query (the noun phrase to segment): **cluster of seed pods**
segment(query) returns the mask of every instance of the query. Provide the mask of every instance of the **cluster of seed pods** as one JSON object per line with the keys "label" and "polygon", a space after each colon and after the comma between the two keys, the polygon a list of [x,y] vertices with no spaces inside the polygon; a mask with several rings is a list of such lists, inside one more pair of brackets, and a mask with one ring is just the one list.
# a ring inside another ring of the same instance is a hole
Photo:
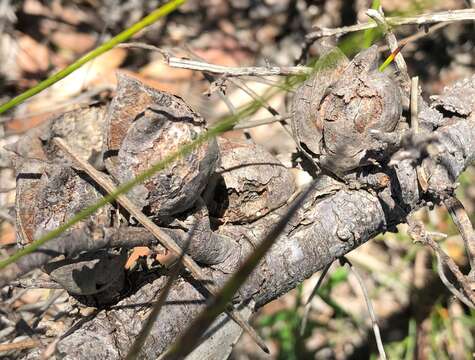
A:
{"label": "cluster of seed pods", "polygon": [[[75,214],[98,200],[104,193],[86,174],[74,168],[70,161],[52,141],[54,137],[62,137],[81,158],[96,165],[118,185],[125,183],[193,140],[207,129],[205,120],[188,106],[181,98],[149,87],[129,76],[119,75],[116,95],[108,106],[100,105],[78,109],[62,115],[26,135],[16,146],[18,239],[21,244],[26,244],[61,225]],[[205,192],[208,196],[209,214],[220,223],[239,223],[250,222],[283,205],[294,191],[293,178],[289,171],[264,149],[248,141],[228,140],[223,138],[211,140],[155,174],[127,194],[130,199],[160,226],[165,226],[176,217],[193,211],[195,205]],[[113,286],[121,286],[123,275],[124,252],[100,251],[61,260],[45,257],[44,262],[51,261],[45,268],[51,276],[72,294],[85,295],[100,293]],[[90,218],[77,223],[71,231],[81,229],[94,237],[102,234],[101,229],[116,225],[116,213],[112,204],[102,208]],[[104,277],[109,277],[109,285],[104,282]]]}
{"label": "cluster of seed pods", "polygon": [[[116,94],[108,106],[98,105],[78,109],[53,119],[42,127],[32,131],[19,141],[16,147],[17,191],[17,223],[19,243],[25,244],[58,227],[78,212],[97,201],[104,193],[86,174],[73,168],[69,160],[51,140],[55,137],[62,137],[78,155],[101,169],[118,185],[133,180],[136,176],[180,149],[183,144],[190,143],[207,130],[207,122],[179,97],[149,87],[132,77],[119,74]],[[143,212],[161,226],[167,226],[177,217],[190,216],[205,203],[213,224],[240,224],[252,222],[285,204],[295,190],[291,173],[265,149],[247,140],[219,138],[210,140],[133,188],[127,195]],[[384,145],[370,135],[370,129],[388,133],[395,131],[401,117],[401,96],[399,88],[388,76],[377,71],[378,50],[373,47],[360,53],[350,63],[337,49],[330,54],[336,61],[324,66],[298,88],[294,97],[292,126],[295,139],[303,152],[322,167],[341,175],[360,167],[376,163],[385,158]],[[46,268],[52,277],[72,293],[83,295],[102,292],[113,284],[120,287],[123,279],[124,252],[101,251],[51,263]],[[69,232],[79,229],[94,238],[102,235],[101,229],[117,225],[113,205],[106,205],[91,217],[76,224]],[[45,252],[40,262],[49,262],[54,259]],[[105,280],[104,273],[111,277],[109,283]],[[138,226],[126,223],[119,226]],[[78,276],[82,269],[86,275]]]}

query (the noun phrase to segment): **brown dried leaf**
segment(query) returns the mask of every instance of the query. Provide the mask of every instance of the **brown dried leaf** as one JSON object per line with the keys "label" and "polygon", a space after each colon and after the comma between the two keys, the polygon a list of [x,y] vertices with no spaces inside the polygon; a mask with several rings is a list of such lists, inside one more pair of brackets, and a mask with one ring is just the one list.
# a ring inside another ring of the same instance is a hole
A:
{"label": "brown dried leaf", "polygon": [[[191,70],[185,69],[171,68],[161,60],[157,60],[149,63],[140,70],[139,75],[142,76],[141,80],[146,84],[161,90],[173,93],[183,94],[185,89],[188,89],[194,74]],[[153,83],[148,81],[153,80]]]}
{"label": "brown dried leaf", "polygon": [[60,30],[53,33],[50,38],[53,43],[54,44],[61,49],[69,50],[77,54],[82,54],[91,49],[95,45],[96,41],[96,36],[92,34],[76,32],[72,31],[64,31]]}
{"label": "brown dried leaf", "polygon": [[147,256],[150,255],[151,251],[148,247],[142,246],[138,247],[133,248],[131,253],[129,256],[125,265],[125,269],[129,269],[132,268],[139,258],[143,256]]}
{"label": "brown dried leaf", "polygon": [[50,63],[50,57],[48,48],[45,45],[41,44],[31,37],[27,35],[21,35],[18,40],[19,50],[16,57],[16,61],[19,67],[24,73],[35,74],[47,71]]}
{"label": "brown dried leaf", "polygon": [[9,223],[7,222],[3,222],[0,226],[0,245],[7,245],[14,244],[16,240],[15,232],[15,228]]}

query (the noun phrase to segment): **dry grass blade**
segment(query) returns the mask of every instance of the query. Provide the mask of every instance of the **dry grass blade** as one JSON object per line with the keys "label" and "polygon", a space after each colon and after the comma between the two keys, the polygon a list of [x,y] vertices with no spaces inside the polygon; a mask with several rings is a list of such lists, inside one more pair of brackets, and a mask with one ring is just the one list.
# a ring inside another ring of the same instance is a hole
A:
{"label": "dry grass blade", "polygon": [[257,120],[252,120],[240,123],[241,124],[236,125],[233,129],[237,130],[241,129],[245,129],[252,128],[273,123],[278,122],[286,121],[291,119],[290,115],[278,115],[278,116]]}
{"label": "dry grass blade", "polygon": [[41,345],[40,341],[32,339],[26,339],[28,340],[19,341],[11,343],[8,343],[0,344],[0,353],[2,352],[6,352],[16,350],[22,350],[26,349],[35,348]]}
{"label": "dry grass blade", "polygon": [[212,301],[206,308],[192,323],[188,328],[166,353],[165,353],[158,359],[182,359],[193,350],[200,340],[201,336],[209,327],[216,318],[223,310],[235,294],[259,263],[271,247],[282,232],[288,222],[300,207],[314,188],[315,181],[291,204],[286,213],[279,221],[269,232],[262,241],[240,267],[231,277]]}
{"label": "dry grass blade", "polygon": [[387,359],[380,333],[380,330],[377,321],[376,315],[373,308],[371,301],[369,297],[367,289],[362,278],[353,266],[351,262],[345,257],[341,258],[342,264],[347,264],[350,270],[356,278],[363,292],[364,297],[371,320],[372,326],[376,341],[379,354],[380,354],[380,359],[385,360]]}
{"label": "dry grass blade", "polygon": [[[206,280],[206,276],[197,263],[188,255],[183,252],[183,251],[169,235],[164,232],[151,220],[129,199],[123,193],[116,197],[117,202],[121,205],[143,225],[148,230],[159,240],[161,244],[174,254],[177,257],[181,257],[183,263],[197,281],[202,281]],[[54,142],[84,171],[95,181],[110,194],[117,191],[113,183],[101,173],[94,168],[94,167],[77,156],[61,138],[54,138]],[[253,328],[231,307],[228,307],[222,311],[226,311],[231,318],[242,327],[265,352],[269,351],[263,340],[257,334]],[[210,284],[202,283],[211,294],[216,295],[216,291]]]}
{"label": "dry grass blade", "polygon": [[326,275],[332,264],[333,263],[328,263],[325,267],[322,271],[322,272],[314,288],[313,288],[311,293],[305,305],[300,331],[300,336],[303,336],[305,332],[311,307],[311,302],[321,285]]}

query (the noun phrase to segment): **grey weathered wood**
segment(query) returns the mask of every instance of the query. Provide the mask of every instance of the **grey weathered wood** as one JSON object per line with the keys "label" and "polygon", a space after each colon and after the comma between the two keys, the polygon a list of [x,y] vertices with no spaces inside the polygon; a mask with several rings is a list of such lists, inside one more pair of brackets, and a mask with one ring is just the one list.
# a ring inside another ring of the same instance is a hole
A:
{"label": "grey weathered wood", "polygon": [[[429,179],[429,193],[419,194],[418,200],[406,205],[398,187],[386,188],[377,196],[374,191],[344,189],[324,197],[317,191],[308,200],[287,226],[283,234],[240,291],[238,296],[241,300],[254,299],[257,308],[282,295],[321,268],[379,234],[405,221],[406,213],[401,210],[401,205],[409,206],[408,210],[414,210],[451,192],[458,176],[475,158],[475,112],[473,107],[469,115],[460,114],[433,132],[439,141],[439,148],[441,152],[425,160],[423,164]],[[149,308],[143,305],[152,299],[166,279],[160,278],[143,287],[136,293],[123,300],[114,308],[102,311],[98,316],[58,342],[59,358],[74,359],[86,359],[106,356],[111,359],[118,359],[123,356],[140,328]],[[168,302],[143,349],[144,358],[152,359],[162,352],[189,323],[190,319],[203,308],[203,298],[193,286],[183,280],[173,286]],[[250,224],[244,225],[227,224],[220,229],[220,233],[233,236],[241,250],[224,262],[210,267],[206,271],[217,284],[222,284],[227,274],[235,269],[245,256],[252,252],[252,242],[258,242],[286,208],[282,208]],[[403,171],[397,176],[405,176]],[[404,171],[411,173],[411,168]]]}

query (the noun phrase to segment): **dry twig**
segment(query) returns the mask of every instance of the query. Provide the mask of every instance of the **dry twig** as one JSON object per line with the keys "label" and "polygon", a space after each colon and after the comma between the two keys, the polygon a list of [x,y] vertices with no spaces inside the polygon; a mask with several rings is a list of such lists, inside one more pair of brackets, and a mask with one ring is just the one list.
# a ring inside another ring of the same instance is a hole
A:
{"label": "dry twig", "polygon": [[[475,21],[475,10],[469,9],[464,9],[462,10],[453,10],[429,14],[424,14],[408,17],[387,17],[387,22],[390,26],[413,25],[422,25],[436,23],[449,23],[459,21]],[[371,22],[370,22],[337,28],[321,28],[306,35],[306,40],[315,40],[322,37],[341,35],[349,33],[378,27],[377,23]]]}
{"label": "dry twig", "polygon": [[[384,33],[385,39],[392,53],[398,49],[398,45],[397,40],[388,23],[381,8],[379,10],[369,9],[367,11],[367,15],[373,19],[378,25]],[[407,66],[403,57],[400,52],[395,55],[395,61],[399,71],[402,77],[402,86],[406,93],[409,93],[410,89],[410,79],[407,70]]]}
{"label": "dry twig", "polygon": [[[475,295],[468,280],[455,263],[442,249],[438,243],[433,240],[433,237],[436,237],[441,234],[430,233],[426,231],[421,221],[416,220],[411,217],[408,217],[408,222],[409,228],[408,233],[414,241],[419,242],[431,248],[437,257],[438,263],[438,272],[442,281],[446,286],[458,299],[471,308],[475,308]],[[454,285],[452,281],[447,278],[445,271],[446,269],[450,270],[451,275],[459,285],[458,287]]]}
{"label": "dry twig", "polygon": [[[416,136],[420,132],[418,115],[419,111],[418,107],[418,103],[420,96],[418,82],[418,77],[412,77],[411,80],[410,108],[411,114],[411,120],[410,125],[412,130]],[[417,164],[416,169],[416,173],[419,184],[424,192],[426,192],[428,188],[428,184],[427,175],[423,167]]]}
{"label": "dry twig", "polygon": [[[417,41],[418,39],[423,38],[434,32],[443,28],[447,26],[450,23],[440,23],[430,27],[427,29],[421,30],[416,33],[401,39],[399,43],[401,47],[413,42]],[[379,51],[382,52],[388,51],[390,49],[388,45],[386,45],[378,48]]]}
{"label": "dry twig", "polygon": [[419,129],[418,106],[419,91],[418,84],[418,77],[417,76],[411,78],[411,98],[410,96],[411,101],[410,105],[411,121],[411,128],[416,134],[419,133]]}
{"label": "dry twig", "polygon": [[447,209],[459,231],[462,237],[467,253],[471,269],[475,272],[475,232],[469,217],[462,203],[455,197],[450,198],[445,200],[444,203]]}
{"label": "dry twig", "polygon": [[4,352],[16,350],[16,351],[21,350],[35,348],[41,345],[40,341],[32,339],[26,339],[28,340],[19,341],[11,343],[8,343],[0,344],[0,352]]}
{"label": "dry twig", "polygon": [[315,296],[325,277],[332,264],[333,263],[328,263],[324,268],[318,280],[305,304],[304,313],[302,320],[300,331],[300,336],[303,336],[305,332],[311,307],[311,302],[314,297]]}
{"label": "dry twig", "polygon": [[275,66],[253,67],[231,67],[207,63],[203,61],[192,60],[188,59],[170,56],[170,54],[164,50],[151,45],[140,43],[127,43],[119,45],[120,47],[131,48],[136,47],[159,52],[163,57],[165,63],[171,67],[178,68],[201,71],[219,75],[223,75],[228,77],[247,76],[273,76],[278,75],[282,76],[295,75],[302,75],[309,74],[312,70],[312,68],[304,66],[283,67]]}
{"label": "dry twig", "polygon": [[345,257],[341,257],[340,261],[342,265],[347,264],[350,270],[355,276],[363,292],[364,297],[371,320],[372,326],[376,341],[377,345],[378,351],[382,360],[386,360],[387,359],[382,341],[379,327],[377,322],[377,318],[375,313],[365,285],[363,280],[359,274],[355,269],[350,261]]}
{"label": "dry twig", "polygon": [[311,68],[305,66],[283,67],[274,66],[256,67],[230,67],[206,63],[204,62],[173,57],[168,59],[167,64],[172,67],[209,72],[215,74],[224,75],[229,77],[244,76],[273,76],[278,75],[282,76],[295,75],[304,75],[311,72]]}

